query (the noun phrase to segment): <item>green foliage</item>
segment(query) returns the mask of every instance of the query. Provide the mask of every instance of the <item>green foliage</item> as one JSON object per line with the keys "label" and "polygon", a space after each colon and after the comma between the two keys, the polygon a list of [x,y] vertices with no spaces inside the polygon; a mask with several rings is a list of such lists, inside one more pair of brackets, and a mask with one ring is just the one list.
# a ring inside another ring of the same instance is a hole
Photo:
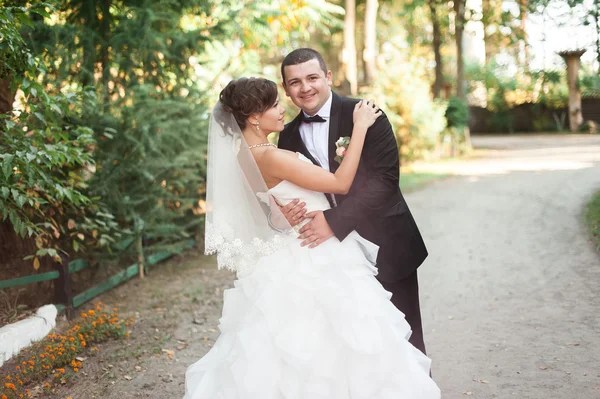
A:
{"label": "green foliage", "polygon": [[445,117],[447,122],[447,126],[442,135],[444,138],[444,142],[450,142],[451,147],[450,154],[455,155],[457,151],[461,153],[468,151],[466,135],[468,131],[469,117],[469,106],[467,102],[457,97],[454,96],[449,99],[445,113]]}
{"label": "green foliage", "polygon": [[[49,95],[36,77],[46,74],[46,68],[26,47],[18,29],[19,23],[30,25],[29,10],[21,7],[4,7],[0,13],[2,36],[0,55],[6,62],[3,66],[12,87],[20,89],[23,94],[20,102],[25,105],[11,115],[1,115],[0,164],[0,219],[5,222],[9,220],[15,232],[22,237],[34,237],[39,251],[33,256],[50,256],[60,260],[60,253],[68,254],[88,246],[108,245],[119,233],[115,231],[118,226],[111,220],[112,216],[103,209],[96,199],[91,198],[87,192],[86,172],[93,164],[92,152],[95,144],[92,129],[81,122],[81,115],[85,109],[95,106],[95,95],[86,92]],[[42,3],[41,8],[32,10],[45,16],[44,6],[50,6]],[[34,267],[39,267],[39,260],[35,257]]]}
{"label": "green foliage", "polygon": [[554,131],[564,129],[564,121],[559,110],[567,106],[568,100],[568,90],[565,71],[547,70],[525,72],[515,76],[507,76],[503,67],[491,61],[487,67],[476,64],[467,64],[467,79],[470,83],[470,91],[474,93],[480,88],[485,88],[484,95],[474,96],[477,103],[482,104],[492,112],[489,122],[489,131],[500,132],[513,132],[517,119],[515,108],[523,104],[531,104],[527,117],[532,119],[532,123],[535,131]]}
{"label": "green foliage", "polygon": [[87,108],[81,117],[92,130],[97,143],[92,150],[95,167],[91,168],[87,182],[90,195],[100,198],[121,227],[145,238],[150,251],[161,251],[196,233],[203,223],[208,112],[220,88],[234,75],[250,73],[256,75],[263,73],[261,58],[274,56],[279,46],[307,39],[311,29],[326,33],[343,11],[341,7],[319,1],[294,1],[286,5],[268,0],[256,1],[222,0],[211,2],[205,0],[165,1],[137,0],[87,1],[65,0],[51,25],[39,20],[33,24],[29,43],[49,67],[43,78],[45,86],[57,89],[90,87],[98,97],[98,106],[94,109]]}
{"label": "green foliage", "polygon": [[[146,1],[114,1],[109,9],[96,2],[67,2],[63,7],[65,22],[43,28],[55,32],[45,37],[54,38],[46,44],[53,52],[43,52],[54,67],[48,77],[48,82],[57,85],[68,83],[81,87],[93,84],[103,106],[84,116],[93,129],[98,142],[94,155],[96,165],[89,182],[90,193],[101,198],[115,216],[118,223],[138,236],[144,236],[152,251],[158,251],[194,233],[203,220],[200,216],[204,188],[206,141],[205,135],[207,115],[203,94],[196,89],[196,71],[189,59],[197,57],[215,36],[227,34],[227,19],[241,10],[232,7],[226,16],[204,1],[156,2]],[[56,54],[72,56],[56,59]]]}
{"label": "green foliage", "polygon": [[35,65],[35,60],[29,52],[19,31],[20,26],[32,26],[30,13],[36,13],[43,16],[49,16],[45,9],[51,6],[47,3],[41,2],[31,6],[31,8],[19,7],[0,7],[0,79],[4,79],[11,76],[18,76],[27,71],[31,72]]}
{"label": "green foliage", "polygon": [[444,116],[447,105],[440,101],[434,101],[431,96],[429,83],[422,74],[423,68],[415,59],[404,59],[401,51],[396,47],[388,53],[389,57],[386,67],[382,68],[377,80],[374,85],[373,95],[378,103],[385,104],[386,113],[391,122],[397,137],[402,163],[409,162],[423,157],[429,152],[435,148],[446,125],[446,120]]}
{"label": "green foliage", "polygon": [[467,102],[457,97],[453,96],[448,102],[446,110],[445,115],[447,122],[447,127],[457,127],[462,128],[468,126],[469,118],[469,107]]}
{"label": "green foliage", "polygon": [[585,212],[585,221],[588,227],[592,239],[595,244],[597,249],[600,250],[600,190],[593,195],[593,196],[588,204],[587,204]]}
{"label": "green foliage", "polygon": [[97,156],[98,168],[91,183],[95,193],[102,197],[116,214],[121,222],[130,227],[138,234],[153,238],[155,243],[160,243],[162,247],[154,246],[153,250],[175,243],[193,233],[203,221],[199,216],[205,186],[207,110],[195,103],[196,95],[185,98],[164,96],[149,84],[132,87],[132,96],[117,102],[123,118],[105,115],[101,123],[108,127],[103,135],[106,139],[100,141]]}

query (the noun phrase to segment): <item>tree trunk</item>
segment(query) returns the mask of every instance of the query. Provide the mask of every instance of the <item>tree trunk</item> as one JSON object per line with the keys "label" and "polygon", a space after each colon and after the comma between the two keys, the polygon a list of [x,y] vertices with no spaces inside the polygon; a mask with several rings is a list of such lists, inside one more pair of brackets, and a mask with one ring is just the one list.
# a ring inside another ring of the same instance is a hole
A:
{"label": "tree trunk", "polygon": [[[487,67],[492,56],[491,51],[490,26],[490,22],[493,18],[491,12],[492,7],[490,3],[491,0],[482,0],[482,17],[481,21],[483,26],[484,46],[485,57],[484,62]],[[458,14],[457,16],[457,22],[458,20]]]}
{"label": "tree trunk", "polygon": [[455,36],[457,60],[457,75],[456,96],[462,100],[466,100],[466,87],[464,73],[463,36],[465,21],[465,0],[454,0],[455,22]]}
{"label": "tree trunk", "polygon": [[600,75],[600,0],[595,0],[594,3],[593,15],[596,31],[596,54],[598,65],[598,75]]}
{"label": "tree trunk", "polygon": [[[484,37],[485,57],[485,65],[487,66],[492,58],[497,54],[500,46],[499,42],[500,38],[497,29],[501,22],[502,18],[502,0],[482,0],[482,20]],[[464,2],[463,4],[463,17],[464,15]],[[496,28],[495,30],[491,28]]]}
{"label": "tree trunk", "polygon": [[377,40],[376,32],[378,4],[378,0],[366,0],[365,21],[364,46],[363,59],[365,63],[365,83],[370,84],[374,81],[376,74]]}
{"label": "tree trunk", "polygon": [[102,18],[100,24],[100,30],[102,39],[101,52],[102,82],[103,92],[104,90],[103,101],[105,107],[108,106],[110,91],[108,85],[110,79],[109,56],[109,39],[111,18],[110,11],[112,0],[103,0],[101,4],[101,14]]}
{"label": "tree trunk", "polygon": [[522,60],[524,71],[529,71],[530,56],[529,54],[528,39],[526,30],[527,24],[527,0],[519,0],[520,18],[520,28],[523,38],[521,41],[521,51],[523,55],[523,59]]}
{"label": "tree trunk", "polygon": [[428,0],[430,11],[433,30],[433,47],[435,59],[435,79],[433,87],[433,94],[434,98],[438,98],[441,96],[441,92],[444,83],[443,78],[443,66],[441,52],[442,38],[439,17],[437,14],[438,0]]}
{"label": "tree trunk", "polygon": [[576,51],[576,52],[560,54],[566,62],[567,66],[567,79],[569,94],[569,119],[571,132],[577,132],[583,121],[581,106],[581,93],[578,84],[578,73],[580,66],[580,57],[586,51]]}
{"label": "tree trunk", "polygon": [[[464,73],[463,36],[465,24],[465,8],[466,0],[454,0],[455,22],[456,25],[455,30],[455,36],[457,52],[457,79],[456,96],[460,99],[466,102],[466,85]],[[463,130],[465,145],[468,152],[472,149],[470,137],[470,131],[467,125]]]}
{"label": "tree trunk", "polygon": [[81,78],[82,87],[94,85],[95,81],[94,76],[94,66],[97,58],[96,49],[96,42],[93,34],[92,34],[94,27],[97,27],[96,1],[82,2],[82,16],[84,20],[84,27],[88,28],[88,30],[84,30],[81,38],[80,36],[83,46],[83,55],[80,80]]}
{"label": "tree trunk", "polygon": [[355,33],[356,11],[355,12],[356,5],[355,0],[345,0],[344,42],[344,45],[342,53],[342,67],[345,80],[349,86],[349,91],[351,95],[357,95],[357,60],[356,47],[354,35]]}
{"label": "tree trunk", "polygon": [[11,80],[11,75],[4,77],[4,79],[0,79],[0,114],[6,114],[12,111],[15,97],[15,92],[11,90],[10,86]]}

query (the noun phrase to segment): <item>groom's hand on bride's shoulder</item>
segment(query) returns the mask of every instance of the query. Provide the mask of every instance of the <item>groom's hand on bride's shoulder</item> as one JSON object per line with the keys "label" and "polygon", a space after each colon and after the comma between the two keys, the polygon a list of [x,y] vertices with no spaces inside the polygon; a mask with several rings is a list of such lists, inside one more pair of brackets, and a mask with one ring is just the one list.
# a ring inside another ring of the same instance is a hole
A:
{"label": "groom's hand on bride's shoulder", "polygon": [[305,205],[306,207],[306,202],[300,202],[299,199],[296,199],[284,206],[280,206],[281,211],[287,220],[289,224],[293,227],[305,219],[306,210]]}
{"label": "groom's hand on bride's shoulder", "polygon": [[313,211],[315,212],[310,212],[305,215],[305,219],[312,219],[311,221],[302,227],[299,231],[300,235],[299,238],[303,240],[301,244],[303,246],[307,245],[311,248],[314,248],[330,238],[334,236],[334,234],[329,225],[322,211]]}

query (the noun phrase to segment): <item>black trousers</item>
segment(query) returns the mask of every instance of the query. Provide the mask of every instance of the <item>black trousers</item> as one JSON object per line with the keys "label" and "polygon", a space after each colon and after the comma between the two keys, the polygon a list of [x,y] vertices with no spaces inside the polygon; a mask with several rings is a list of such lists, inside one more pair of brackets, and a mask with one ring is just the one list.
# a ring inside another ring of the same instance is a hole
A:
{"label": "black trousers", "polygon": [[426,354],[426,351],[424,342],[421,316],[419,298],[419,293],[417,271],[415,270],[412,274],[401,280],[392,283],[380,282],[386,290],[392,293],[391,301],[404,315],[412,330],[412,334],[409,340],[411,344]]}

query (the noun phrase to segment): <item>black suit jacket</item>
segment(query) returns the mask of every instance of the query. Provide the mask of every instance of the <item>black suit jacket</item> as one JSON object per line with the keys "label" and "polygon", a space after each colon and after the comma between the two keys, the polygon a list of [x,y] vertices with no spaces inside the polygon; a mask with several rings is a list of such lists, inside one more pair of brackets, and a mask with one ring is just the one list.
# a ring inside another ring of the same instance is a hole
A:
{"label": "black suit jacket", "polygon": [[[399,159],[397,143],[391,126],[386,116],[382,115],[368,130],[357,173],[353,183],[347,195],[335,195],[337,206],[324,212],[325,217],[336,237],[341,241],[353,230],[380,247],[377,259],[378,279],[384,282],[394,282],[410,275],[424,260],[428,254],[421,235],[399,188]],[[332,92],[332,100],[329,131],[329,167],[333,174],[340,165],[335,160],[336,141],[341,137],[351,136],[353,127],[353,109],[358,100],[340,96]],[[280,132],[278,147],[283,149],[301,152],[315,164],[319,165],[302,141],[299,129],[301,113]]]}

